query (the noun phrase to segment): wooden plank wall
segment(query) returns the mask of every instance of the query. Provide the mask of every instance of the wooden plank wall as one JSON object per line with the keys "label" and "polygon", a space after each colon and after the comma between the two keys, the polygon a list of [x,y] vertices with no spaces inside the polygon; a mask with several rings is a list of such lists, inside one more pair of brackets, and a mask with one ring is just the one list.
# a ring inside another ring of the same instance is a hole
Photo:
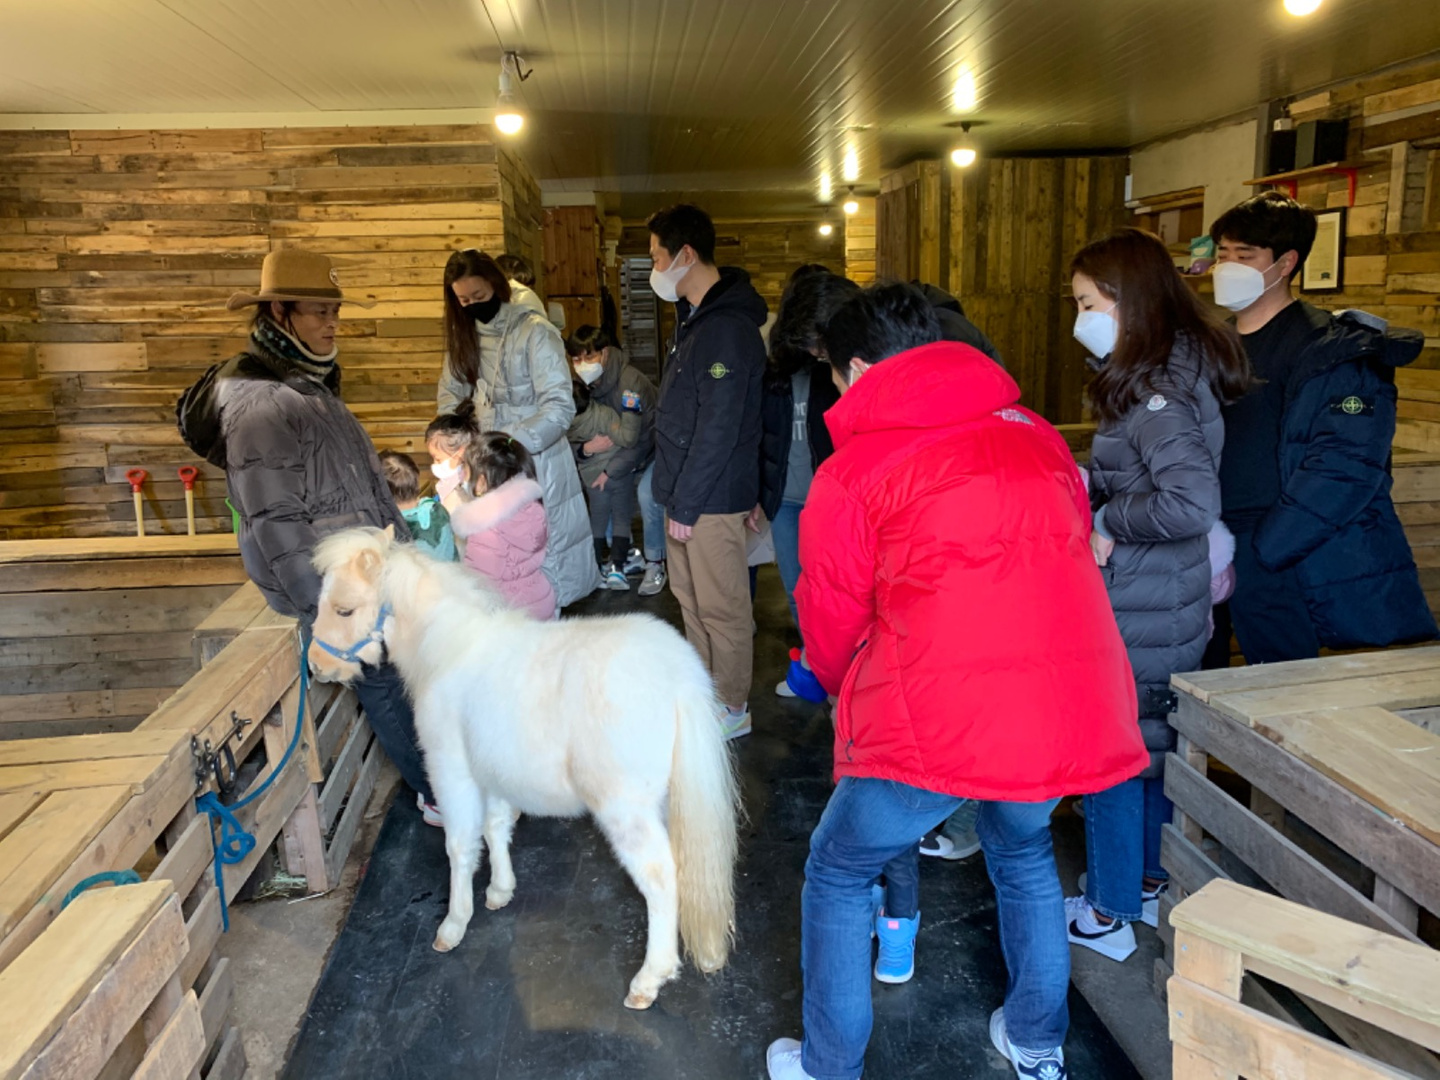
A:
{"label": "wooden plank wall", "polygon": [[233,290],[256,288],[264,254],[286,244],[333,255],[344,287],[379,299],[374,310],[349,309],[340,331],[344,397],[381,447],[417,450],[433,404],[441,357],[441,268],[452,250],[468,246],[515,250],[540,267],[539,192],[521,161],[493,144],[488,126],[420,127],[0,133],[0,538],[117,535],[134,530],[125,470],[140,465],[152,473],[146,496],[150,531],[184,532],[183,489],[174,472],[180,464],[201,464],[196,511],[202,531],[230,528],[222,474],[196,461],[179,440],[172,417],[175,398],[207,365],[234,354],[244,342],[243,320],[218,306]]}
{"label": "wooden plank wall", "polygon": [[845,275],[858,284],[867,285],[876,280],[876,247],[877,241],[876,198],[861,197],[856,199],[860,208],[856,214],[848,216],[845,221]]}
{"label": "wooden plank wall", "polygon": [[1056,423],[1075,423],[1082,419],[1082,391],[1087,378],[1083,349],[1072,339],[1073,315],[1065,271],[1072,253],[1085,244],[1124,223],[1124,186],[1128,157],[983,159],[970,168],[948,170],[952,193],[949,202],[949,262],[937,283],[960,298],[968,316],[992,339],[1021,388],[1024,402]]}
{"label": "wooden plank wall", "polygon": [[[1335,310],[1358,307],[1426,334],[1426,349],[1415,364],[1396,373],[1401,398],[1395,446],[1429,453],[1440,452],[1440,148],[1440,61],[1434,61],[1350,83],[1295,103],[1290,112],[1297,121],[1346,118],[1350,123],[1349,160],[1365,164],[1358,175],[1355,205],[1348,211],[1343,293],[1304,293],[1308,301]],[[1347,180],[1341,176],[1311,178],[1299,183],[1297,198],[1315,208],[1343,206],[1348,202]]]}
{"label": "wooden plank wall", "polygon": [[553,206],[543,211],[543,257],[547,286],[546,300],[560,303],[565,309],[567,334],[586,324],[598,326],[601,322],[600,225],[595,206]]}

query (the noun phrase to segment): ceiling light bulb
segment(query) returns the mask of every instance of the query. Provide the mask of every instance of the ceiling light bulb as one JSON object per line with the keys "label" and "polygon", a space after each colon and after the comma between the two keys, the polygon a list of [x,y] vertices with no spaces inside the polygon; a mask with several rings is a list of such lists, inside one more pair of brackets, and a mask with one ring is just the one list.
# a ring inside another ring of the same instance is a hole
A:
{"label": "ceiling light bulb", "polygon": [[524,124],[524,117],[512,101],[506,101],[502,99],[510,95],[503,95],[501,101],[497,103],[494,119],[495,126],[503,135],[512,136],[520,132]]}
{"label": "ceiling light bulb", "polygon": [[977,152],[973,147],[963,146],[953,150],[951,154],[951,160],[954,165],[960,168],[967,168],[974,164],[977,159]]}
{"label": "ceiling light bulb", "polygon": [[845,151],[842,164],[842,177],[848,183],[855,183],[859,178],[860,169],[857,150],[852,146]]}
{"label": "ceiling light bulb", "polygon": [[820,225],[818,230],[820,235],[824,237],[829,237],[833,232],[833,227],[828,221]]}
{"label": "ceiling light bulb", "polygon": [[850,198],[843,205],[843,210],[846,215],[853,215],[859,212],[860,206],[857,200]]}
{"label": "ceiling light bulb", "polygon": [[1285,10],[1293,16],[1301,17],[1313,14],[1321,5],[1322,0],[1284,0]]}

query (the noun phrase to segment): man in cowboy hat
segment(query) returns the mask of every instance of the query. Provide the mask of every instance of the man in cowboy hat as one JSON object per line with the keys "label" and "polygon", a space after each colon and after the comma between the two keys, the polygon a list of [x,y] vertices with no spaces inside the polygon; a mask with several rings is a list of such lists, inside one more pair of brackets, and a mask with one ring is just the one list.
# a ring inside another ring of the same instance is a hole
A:
{"label": "man in cowboy hat", "polygon": [[[408,529],[390,494],[371,440],[340,398],[335,338],[341,303],[373,304],[345,296],[327,256],[284,248],[264,258],[259,293],[236,293],[226,305],[231,310],[253,307],[249,345],[240,355],[212,367],[177,402],[177,426],[190,449],[226,471],[230,499],[239,515],[238,545],[248,574],[277,612],[298,618],[307,629],[315,618],[321,582],[310,561],[315,545],[326,534],[354,526],[393,527],[398,537],[409,539]],[[417,792],[428,821],[438,824],[414,731],[413,715],[397,671],[388,663],[380,668],[365,667],[355,690],[378,737],[405,779]]]}

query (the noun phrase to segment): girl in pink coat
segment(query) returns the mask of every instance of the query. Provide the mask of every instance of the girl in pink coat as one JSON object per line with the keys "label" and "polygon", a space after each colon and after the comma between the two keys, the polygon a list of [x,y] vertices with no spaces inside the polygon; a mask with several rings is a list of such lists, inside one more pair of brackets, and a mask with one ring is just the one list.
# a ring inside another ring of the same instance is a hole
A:
{"label": "girl in pink coat", "polygon": [[464,563],[489,581],[512,608],[525,612],[540,621],[556,618],[556,592],[543,570],[548,534],[546,516],[533,458],[522,444],[502,432],[487,432],[474,437],[463,450],[462,483],[444,500]]}

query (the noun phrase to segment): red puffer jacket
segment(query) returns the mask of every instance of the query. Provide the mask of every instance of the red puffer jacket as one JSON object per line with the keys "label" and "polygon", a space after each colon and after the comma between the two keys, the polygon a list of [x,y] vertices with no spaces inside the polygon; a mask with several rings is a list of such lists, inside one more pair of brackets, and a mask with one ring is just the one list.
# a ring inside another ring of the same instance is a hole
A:
{"label": "red puffer jacket", "polygon": [[837,451],[817,472],[801,517],[800,559],[803,570],[796,597],[809,662],[824,687],[837,692],[835,774],[888,779],[929,790],[990,800],[1033,801],[1103,790],[1140,772],[1146,764],[1132,673],[1089,542],[1092,521],[1080,474],[1063,439],[1045,420],[1017,406],[1019,387],[997,364],[969,346],[942,342],[903,353],[868,370],[826,415]]}

